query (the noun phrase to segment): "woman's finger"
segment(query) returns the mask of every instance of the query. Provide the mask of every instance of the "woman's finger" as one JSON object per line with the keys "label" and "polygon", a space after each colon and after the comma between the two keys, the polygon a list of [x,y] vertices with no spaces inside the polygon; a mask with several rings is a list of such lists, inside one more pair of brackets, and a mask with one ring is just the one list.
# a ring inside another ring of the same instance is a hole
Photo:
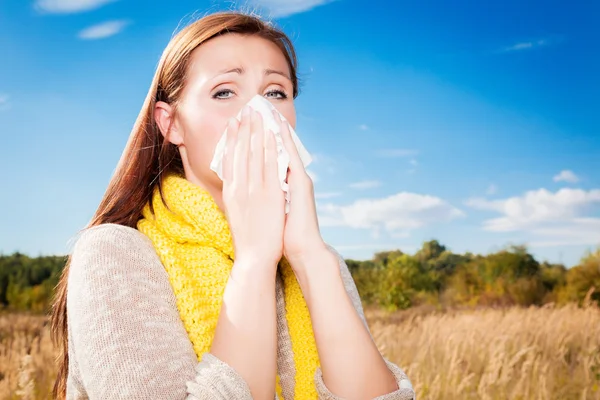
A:
{"label": "woman's finger", "polygon": [[228,121],[227,130],[227,136],[224,155],[223,156],[222,164],[223,170],[223,181],[230,182],[233,176],[233,165],[235,145],[237,140],[238,133],[239,123],[236,118],[232,118]]}
{"label": "woman's finger", "polygon": [[265,137],[262,116],[259,112],[252,111],[251,125],[250,144],[251,152],[250,150],[249,169],[249,182],[253,185],[263,186],[264,180],[264,143]]}
{"label": "woman's finger", "polygon": [[290,158],[290,170],[299,170],[304,169],[304,166],[290,132],[288,123],[283,121],[282,120],[277,111],[273,110],[274,117],[280,126],[280,130],[283,143]]}
{"label": "woman's finger", "polygon": [[242,112],[241,122],[238,130],[237,139],[234,152],[233,169],[233,175],[232,179],[239,184],[246,185],[248,180],[248,156],[250,145],[250,117],[252,109],[248,106],[245,106]]}
{"label": "woman's finger", "polygon": [[265,186],[270,187],[273,185],[279,187],[278,165],[278,161],[277,159],[278,155],[276,142],[274,132],[270,129],[265,131],[265,141],[264,158],[265,168],[264,172]]}

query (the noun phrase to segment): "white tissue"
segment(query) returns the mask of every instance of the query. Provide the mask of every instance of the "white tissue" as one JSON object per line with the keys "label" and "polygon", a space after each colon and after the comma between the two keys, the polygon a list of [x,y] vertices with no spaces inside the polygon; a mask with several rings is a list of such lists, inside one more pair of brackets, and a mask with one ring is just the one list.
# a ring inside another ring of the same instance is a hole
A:
{"label": "white tissue", "polygon": [[[282,114],[278,112],[274,106],[266,99],[262,96],[256,94],[247,104],[262,115],[264,128],[269,129],[274,132],[275,136],[278,154],[278,175],[281,187],[285,194],[285,213],[289,213],[290,196],[288,183],[286,182],[290,159],[289,155],[283,143],[279,125],[272,113],[272,110],[277,111],[281,119],[288,124],[293,141],[297,149],[305,168],[312,162],[312,158],[303,145],[294,130]],[[223,168],[222,164],[224,152],[226,147],[227,129],[225,131],[217,144],[213,158],[210,165],[210,169],[216,172],[220,179],[223,179]],[[242,111],[240,111],[236,118],[241,122],[241,115]]]}

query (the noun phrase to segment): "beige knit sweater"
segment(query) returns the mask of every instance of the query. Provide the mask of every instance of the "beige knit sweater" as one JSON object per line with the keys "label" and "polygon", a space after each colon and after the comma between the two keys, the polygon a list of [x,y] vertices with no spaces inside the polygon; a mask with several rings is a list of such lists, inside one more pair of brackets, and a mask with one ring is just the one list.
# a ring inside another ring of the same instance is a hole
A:
{"label": "beige knit sweater", "polygon": [[[249,387],[240,375],[230,366],[208,353],[198,362],[176,307],[175,297],[166,272],[149,239],[136,229],[114,224],[105,224],[85,230],[75,243],[68,280],[68,296],[69,373],[67,383],[67,399],[172,399],[205,400],[252,399]],[[277,325],[278,339],[277,364],[284,400],[292,400],[294,391],[294,365],[286,322],[282,281],[278,276],[276,284]],[[410,381],[399,367],[386,361],[397,380],[398,391],[376,398],[380,400],[414,400],[414,393]],[[341,272],[347,292],[365,324],[364,314],[355,284],[342,257],[338,255]],[[326,388],[319,369],[314,377],[320,400],[339,400]]]}

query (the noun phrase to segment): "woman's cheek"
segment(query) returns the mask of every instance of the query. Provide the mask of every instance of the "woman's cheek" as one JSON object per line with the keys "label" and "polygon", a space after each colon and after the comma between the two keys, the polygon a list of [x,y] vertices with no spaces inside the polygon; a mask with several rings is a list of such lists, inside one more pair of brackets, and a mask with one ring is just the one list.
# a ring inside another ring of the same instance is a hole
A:
{"label": "woman's cheek", "polygon": [[228,119],[214,118],[210,122],[209,124],[204,124],[202,131],[198,136],[200,143],[197,145],[203,149],[202,153],[205,158],[209,158],[209,163],[213,156],[217,144],[226,130]]}

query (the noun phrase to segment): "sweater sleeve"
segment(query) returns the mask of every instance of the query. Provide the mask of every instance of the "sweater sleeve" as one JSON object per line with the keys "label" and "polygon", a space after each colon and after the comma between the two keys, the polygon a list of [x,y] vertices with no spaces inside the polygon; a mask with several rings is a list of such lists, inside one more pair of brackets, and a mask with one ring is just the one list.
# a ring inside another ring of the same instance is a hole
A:
{"label": "sweater sleeve", "polygon": [[205,354],[199,363],[178,313],[175,298],[166,273],[150,241],[135,229],[113,224],[105,224],[85,230],[73,249],[68,282],[67,306],[69,337],[69,372],[67,388],[79,388],[67,394],[67,399],[186,399],[190,400],[245,399],[252,399],[248,385],[234,369],[210,354]]}
{"label": "sweater sleeve", "polygon": [[[396,378],[398,389],[390,393],[378,397],[373,400],[415,400],[416,398],[412,385],[406,374],[401,368],[384,358],[388,368]],[[332,247],[328,245],[328,249],[337,256],[340,268],[341,275],[346,290],[351,300],[363,323],[369,330],[359,294],[354,281],[343,257]],[[343,400],[332,393],[325,385],[320,367],[315,374],[315,382],[319,398],[319,400]]]}

